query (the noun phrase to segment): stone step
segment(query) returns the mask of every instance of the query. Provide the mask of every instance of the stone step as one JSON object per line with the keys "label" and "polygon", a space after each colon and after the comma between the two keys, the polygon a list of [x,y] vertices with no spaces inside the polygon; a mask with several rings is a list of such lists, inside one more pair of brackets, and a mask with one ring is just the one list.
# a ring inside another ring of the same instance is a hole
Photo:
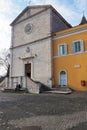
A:
{"label": "stone step", "polygon": [[71,91],[47,91],[44,93],[48,93],[61,94],[71,94],[73,92]]}
{"label": "stone step", "polygon": [[52,90],[60,90],[65,91],[72,90],[68,87],[54,87],[56,88],[52,88]]}
{"label": "stone step", "polygon": [[65,94],[69,94],[73,92],[69,87],[64,87],[66,86],[62,87],[57,87],[53,88],[49,91],[45,92],[48,93],[58,93]]}
{"label": "stone step", "polygon": [[21,89],[18,91],[17,91],[13,88],[6,88],[2,91],[8,93],[16,93],[14,92],[19,93],[24,93],[25,91],[25,89]]}

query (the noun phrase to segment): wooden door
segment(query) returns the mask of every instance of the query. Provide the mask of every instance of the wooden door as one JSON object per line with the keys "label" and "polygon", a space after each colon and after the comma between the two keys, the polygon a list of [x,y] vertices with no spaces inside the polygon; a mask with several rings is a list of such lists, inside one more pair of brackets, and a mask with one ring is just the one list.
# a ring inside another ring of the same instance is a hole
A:
{"label": "wooden door", "polygon": [[31,77],[31,63],[27,63],[29,64],[25,64],[25,75],[29,77],[30,79]]}

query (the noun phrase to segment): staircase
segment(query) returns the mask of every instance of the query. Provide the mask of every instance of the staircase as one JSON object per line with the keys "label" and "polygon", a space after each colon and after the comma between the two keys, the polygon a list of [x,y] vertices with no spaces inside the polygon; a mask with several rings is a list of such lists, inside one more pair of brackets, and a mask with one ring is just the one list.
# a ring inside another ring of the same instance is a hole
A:
{"label": "staircase", "polygon": [[27,87],[27,92],[31,93],[35,93],[39,94],[40,93],[40,89],[41,85],[40,83],[35,81],[28,77],[27,78],[27,84],[26,89]]}
{"label": "staircase", "polygon": [[27,85],[27,89],[29,93],[38,93],[36,94],[42,93],[46,91],[52,90],[51,89],[42,83],[38,81],[35,81],[28,77],[27,82],[28,80]]}

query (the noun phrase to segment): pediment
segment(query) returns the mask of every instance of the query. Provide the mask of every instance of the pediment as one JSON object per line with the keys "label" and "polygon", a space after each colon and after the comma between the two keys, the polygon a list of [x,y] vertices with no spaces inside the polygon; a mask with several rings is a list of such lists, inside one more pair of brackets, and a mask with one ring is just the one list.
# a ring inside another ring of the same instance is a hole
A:
{"label": "pediment", "polygon": [[29,6],[24,9],[16,18],[11,24],[11,26],[12,26],[17,23],[22,21],[23,20],[24,20],[37,14],[41,12],[50,7],[50,5],[44,5],[42,6]]}

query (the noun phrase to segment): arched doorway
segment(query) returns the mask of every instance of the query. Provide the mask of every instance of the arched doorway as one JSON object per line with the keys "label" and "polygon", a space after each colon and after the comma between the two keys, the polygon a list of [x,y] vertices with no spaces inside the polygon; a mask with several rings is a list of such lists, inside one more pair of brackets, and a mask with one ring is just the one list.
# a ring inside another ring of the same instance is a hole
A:
{"label": "arched doorway", "polygon": [[67,84],[67,75],[66,71],[62,70],[61,72],[60,70],[59,76],[59,80],[60,86],[66,86]]}

